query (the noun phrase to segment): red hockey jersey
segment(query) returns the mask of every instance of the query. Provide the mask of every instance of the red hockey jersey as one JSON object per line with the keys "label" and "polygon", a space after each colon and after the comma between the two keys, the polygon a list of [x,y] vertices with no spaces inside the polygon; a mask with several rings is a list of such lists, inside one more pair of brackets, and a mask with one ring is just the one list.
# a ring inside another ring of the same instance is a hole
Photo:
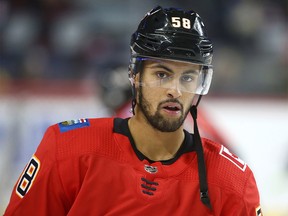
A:
{"label": "red hockey jersey", "polygon": [[166,215],[187,216],[185,215],[246,216],[262,215],[260,207],[258,191],[253,174],[247,165],[223,146],[206,139],[202,139],[206,164],[209,193],[213,210],[208,209],[200,200],[197,156],[193,146],[192,135],[185,131],[185,139],[175,158],[165,161],[152,162],[138,151],[133,140],[128,127],[128,119],[112,118],[104,118],[102,119],[82,119],[75,121],[67,121],[49,127],[44,136],[37,150],[25,168],[14,188],[10,201],[4,215],[42,215],[96,216],[145,215],[153,216]]}

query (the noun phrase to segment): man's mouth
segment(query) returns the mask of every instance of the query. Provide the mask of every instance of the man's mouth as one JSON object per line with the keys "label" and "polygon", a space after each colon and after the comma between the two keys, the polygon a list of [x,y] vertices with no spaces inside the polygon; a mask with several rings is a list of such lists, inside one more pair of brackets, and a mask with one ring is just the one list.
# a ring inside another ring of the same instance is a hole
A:
{"label": "man's mouth", "polygon": [[171,106],[165,106],[164,109],[166,109],[170,111],[178,111],[181,110],[177,107]]}
{"label": "man's mouth", "polygon": [[173,103],[175,102],[171,103],[173,102],[167,102],[169,103],[164,103],[162,107],[164,109],[171,112],[177,112],[181,110],[181,105],[178,103]]}

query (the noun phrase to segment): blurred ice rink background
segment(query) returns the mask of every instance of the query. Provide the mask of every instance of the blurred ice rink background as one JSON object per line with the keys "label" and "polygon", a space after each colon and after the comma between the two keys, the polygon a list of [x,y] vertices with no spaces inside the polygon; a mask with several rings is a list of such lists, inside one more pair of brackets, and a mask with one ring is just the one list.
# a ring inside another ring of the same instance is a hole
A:
{"label": "blurred ice rink background", "polygon": [[261,194],[263,211],[266,216],[281,216],[288,215],[288,68],[288,0],[254,0],[226,1],[222,0],[174,1],[90,0],[12,0],[6,1],[0,0],[0,215],[5,209],[13,187],[19,175],[40,141],[46,128],[50,125],[61,121],[86,117],[98,117],[115,115],[116,111],[130,98],[130,90],[127,77],[127,67],[129,59],[129,43],[131,35],[146,12],[157,5],[190,8],[198,12],[204,20],[210,37],[214,43],[214,76],[209,96],[204,97],[200,106],[208,118],[237,154],[253,169]]}

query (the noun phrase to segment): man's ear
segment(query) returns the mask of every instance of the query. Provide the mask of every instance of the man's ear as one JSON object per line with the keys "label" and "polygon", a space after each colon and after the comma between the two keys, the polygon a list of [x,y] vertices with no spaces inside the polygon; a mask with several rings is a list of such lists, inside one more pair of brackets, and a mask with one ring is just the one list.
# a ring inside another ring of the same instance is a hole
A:
{"label": "man's ear", "polygon": [[129,79],[130,83],[133,87],[134,84],[136,88],[137,87],[139,86],[139,82],[140,78],[139,79],[140,76],[138,72],[136,75],[133,73],[129,71]]}
{"label": "man's ear", "polygon": [[132,87],[135,83],[135,75],[132,71],[130,67],[128,73],[128,78],[130,82],[130,83]]}

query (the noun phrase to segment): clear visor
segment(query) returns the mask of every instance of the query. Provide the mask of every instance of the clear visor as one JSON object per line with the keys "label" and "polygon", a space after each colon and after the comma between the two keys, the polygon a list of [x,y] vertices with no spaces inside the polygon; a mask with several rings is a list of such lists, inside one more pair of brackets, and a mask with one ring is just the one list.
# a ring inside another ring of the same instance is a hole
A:
{"label": "clear visor", "polygon": [[151,58],[139,58],[136,60],[141,60],[144,65],[144,72],[139,82],[135,82],[136,85],[146,87],[157,88],[174,89],[178,91],[196,94],[202,95],[206,95],[208,93],[212,79],[213,69],[211,65],[205,65],[197,64],[186,62],[171,60]]}

